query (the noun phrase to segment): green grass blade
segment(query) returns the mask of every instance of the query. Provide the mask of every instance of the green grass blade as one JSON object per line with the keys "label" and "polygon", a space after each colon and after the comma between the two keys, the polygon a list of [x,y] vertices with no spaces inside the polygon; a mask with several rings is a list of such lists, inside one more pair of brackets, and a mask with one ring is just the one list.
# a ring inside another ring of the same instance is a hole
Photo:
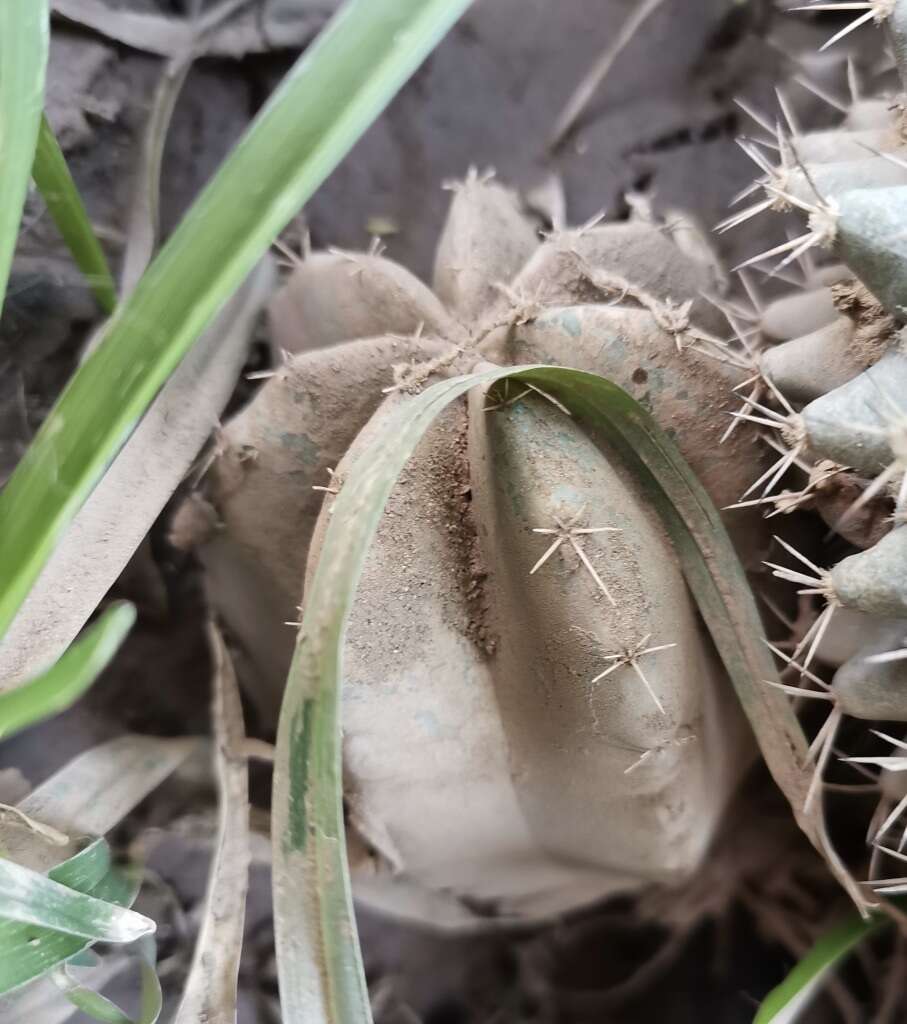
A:
{"label": "green grass blade", "polygon": [[116,305],[116,287],[104,253],[91,225],[89,218],[62,151],[46,116],[42,115],[32,170],[32,176],[46,203],[48,210],[79,268],[85,276],[101,308],[109,315]]}
{"label": "green grass blade", "polygon": [[[45,829],[50,827],[74,837],[104,834],[115,826],[146,796],[198,749],[199,741],[191,738],[171,739],[126,734],[84,752],[23,799],[15,809]],[[139,887],[139,874],[112,866],[108,844],[101,838],[59,863],[73,847],[50,846],[45,836],[22,826],[22,820],[6,816],[0,824],[0,853],[37,871],[46,871],[49,879],[108,903],[131,907]],[[64,962],[70,963],[91,944],[86,939],[16,921],[0,919],[0,996],[46,974]],[[159,1014],[158,983],[153,971],[154,944],[148,936],[133,946],[142,961],[143,991],[142,1024]],[[0,1005],[0,1019],[17,1021],[16,1007],[5,999]]]}
{"label": "green grass blade", "polygon": [[133,1020],[115,1004],[99,993],[78,983],[68,972],[65,965],[61,965],[51,975],[52,979],[70,1003],[87,1016],[104,1024],[134,1024]]}
{"label": "green grass blade", "polygon": [[140,1008],[136,1024],[156,1024],[163,1007],[163,995],[159,979],[156,970],[156,961],[157,949],[153,936],[147,935],[134,944],[140,960],[141,982]]}
{"label": "green grass blade", "polygon": [[109,663],[134,623],[136,615],[134,607],[126,602],[117,602],[109,607],[62,656],[53,666],[36,678],[14,689],[0,694],[0,737],[6,737],[41,720],[66,709],[82,696]]}
{"label": "green grass blade", "polygon": [[466,6],[470,0],[350,0],[300,59],[150,266],[128,301],[121,303],[105,327],[101,344],[73,377],[0,496],[0,580],[0,634],[5,631],[66,527],[174,368],[213,316],[244,279],[285,224],[338,163]]}
{"label": "green grass blade", "polygon": [[48,0],[4,0],[0,5],[0,309],[5,295],[23,207],[27,193],[43,107],[45,78],[49,40]]}
{"label": "green grass blade", "polygon": [[[845,918],[819,938],[810,950],[793,968],[782,983],[769,992],[761,1004],[752,1024],[793,1024],[820,990],[829,973],[844,961],[863,941],[894,923],[892,917],[879,913],[864,918],[855,913]],[[907,901],[907,897],[894,897],[891,902],[903,909]]]}
{"label": "green grass blade", "polygon": [[[4,995],[41,976],[88,948],[90,940],[48,928],[37,927],[30,923],[0,918],[0,994]],[[46,877],[57,883],[111,905],[126,907],[132,904],[138,889],[138,881],[111,864],[110,850],[105,840],[98,840],[50,871]]]}
{"label": "green grass blade", "polygon": [[128,909],[70,888],[49,877],[12,862],[0,859],[0,917],[13,921],[59,932],[91,941],[127,943],[153,931],[155,926],[153,921]]}
{"label": "green grass blade", "polygon": [[356,934],[345,851],[340,752],[340,686],[343,638],[364,559],[396,479],[428,427],[446,406],[469,390],[510,376],[534,385],[568,408],[576,421],[612,455],[621,459],[652,500],[674,542],[687,579],[758,738],[769,768],[794,806],[800,808],[809,778],[799,765],[807,746],[799,723],[780,692],[759,682],[775,677],[750,589],[716,510],[673,445],[642,407],[616,385],[592,374],[556,367],[496,369],[436,384],[416,397],[402,401],[374,438],[370,449],[349,470],[333,507],[317,566],[307,587],[303,620],[280,716],[272,807],[277,958],[283,1012],[288,1020],[318,1020],[333,1024],[367,1024],[371,1016]]}
{"label": "green grass blade", "polygon": [[69,1002],[87,1016],[104,1024],[156,1024],[163,1006],[163,997],[160,982],[155,970],[155,943],[149,938],[137,941],[134,948],[139,961],[141,976],[140,1014],[135,1019],[125,1013],[114,1003],[93,989],[81,984],[68,973],[67,966],[74,964],[72,959],[54,970],[51,977]]}

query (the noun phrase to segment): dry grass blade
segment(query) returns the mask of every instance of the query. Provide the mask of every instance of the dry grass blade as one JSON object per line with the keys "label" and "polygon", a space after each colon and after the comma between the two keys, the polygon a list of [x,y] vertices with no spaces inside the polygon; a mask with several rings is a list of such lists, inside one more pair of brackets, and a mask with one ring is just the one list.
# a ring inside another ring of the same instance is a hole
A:
{"label": "dry grass blade", "polygon": [[[208,38],[231,17],[252,4],[253,0],[225,0],[217,7],[196,19],[181,18],[139,11],[125,10],[104,0],[51,0],[54,13],[125,45],[164,57],[178,58],[195,48],[201,39]],[[245,51],[234,39],[232,47],[226,39],[227,47],[217,47],[218,52],[231,52],[237,57]]]}
{"label": "dry grass blade", "polygon": [[180,19],[125,10],[115,10],[102,0],[52,0],[53,12],[76,23],[100,32],[117,41],[153,53],[164,56],[176,53],[186,48],[189,37],[188,25]]}
{"label": "dry grass blade", "polygon": [[217,843],[211,867],[203,921],[196,944],[193,962],[173,1024],[234,1024],[236,1019],[237,979],[242,948],[249,861],[249,814],[247,762],[243,753],[244,731],[240,693],[231,657],[216,626],[209,625],[209,640],[214,662],[213,720],[215,735],[215,760],[219,790],[219,823]]}
{"label": "dry grass blade", "polygon": [[556,122],[548,148],[552,150],[557,148],[576,123],[582,112],[611,69],[614,63],[648,18],[663,4],[666,0],[642,0],[630,14],[613,40],[592,66],[571,96]]}
{"label": "dry grass blade", "polygon": [[[195,59],[203,54],[205,41],[213,31],[240,9],[250,4],[251,0],[224,0],[202,19],[195,19],[187,24],[182,45],[166,64],[154,94],[143,136],[128,225],[120,288],[124,297],[131,294],[154,255],[159,234],[160,175],[164,149],[173,113],[184,83]],[[114,17],[123,16],[123,12],[112,12]],[[164,19],[170,24],[174,19]]]}
{"label": "dry grass blade", "polygon": [[167,63],[154,94],[143,138],[126,235],[126,243],[120,280],[123,297],[131,294],[154,255],[159,231],[160,174],[164,148],[173,111],[195,56],[194,51],[186,51],[184,55],[174,58]]}
{"label": "dry grass blade", "polygon": [[[0,690],[14,686],[63,654],[134,553],[202,448],[235,386],[259,312],[272,291],[273,265],[266,259],[235,294],[164,387],[62,539],[9,631],[0,640]],[[77,589],[68,584],[73,578],[81,582]]]}
{"label": "dry grass blade", "polygon": [[[18,803],[17,808],[29,817],[72,837],[88,835],[104,835],[117,825],[132,809],[185,761],[200,746],[197,739],[167,739],[128,734],[85,751]],[[36,870],[46,870],[76,851],[74,842],[69,848],[51,847],[46,840],[12,821],[2,821],[0,825],[0,843],[5,855]]]}

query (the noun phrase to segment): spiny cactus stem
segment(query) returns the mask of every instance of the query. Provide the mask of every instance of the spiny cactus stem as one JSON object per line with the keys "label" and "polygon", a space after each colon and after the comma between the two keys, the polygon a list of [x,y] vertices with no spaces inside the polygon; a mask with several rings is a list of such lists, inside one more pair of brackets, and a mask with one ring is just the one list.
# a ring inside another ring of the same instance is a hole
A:
{"label": "spiny cactus stem", "polygon": [[665,714],[664,708],[654,691],[649,681],[638,664],[639,658],[664,650],[676,647],[677,643],[669,643],[646,648],[645,646],[651,638],[651,633],[644,636],[633,648],[626,648],[619,654],[605,656],[605,660],[611,660],[615,663],[592,679],[591,684],[597,683],[622,667],[629,666],[636,674],[645,687],[661,714]]}
{"label": "spiny cactus stem", "polygon": [[774,276],[781,270],[816,246],[826,247],[832,245],[837,235],[838,208],[834,200],[820,200],[813,204],[803,202],[789,193],[776,189],[771,183],[766,183],[765,188],[770,191],[775,191],[787,201],[808,213],[807,232],[746,260],[733,269],[738,271],[766,259],[785,253],[788,253],[773,270],[770,276]]}
{"label": "spiny cactus stem", "polygon": [[582,546],[578,538],[587,535],[609,532],[621,532],[620,528],[610,527],[579,527],[575,525],[581,518],[585,510],[585,505],[566,522],[557,516],[553,517],[556,524],[555,528],[533,528],[532,532],[556,537],[555,539],[530,571],[529,575],[534,575],[565,542],[570,545],[594,581],[599,590],[603,593],[612,606],[616,607],[616,602],[601,578]]}
{"label": "spiny cactus stem", "polygon": [[[741,496],[741,501],[767,480],[762,496],[766,496],[792,465],[796,464],[806,445],[805,427],[801,418],[771,379],[760,371],[758,377],[759,383],[745,400],[741,410],[730,413],[736,423],[742,419],[778,430],[789,449],[780,448],[765,435],[766,440],[781,453],[781,457],[766,470]],[[761,384],[769,389],[787,411],[788,415],[782,415],[759,402],[756,397],[761,397]],[[730,427],[721,438],[723,442],[731,433]],[[763,417],[753,415],[753,409],[763,413]]]}
{"label": "spiny cactus stem", "polygon": [[797,445],[782,454],[744,493],[741,497],[741,501],[763,483],[765,484],[762,493],[762,497],[767,498],[773,489],[786,473],[797,461],[802,451],[802,446]]}
{"label": "spiny cactus stem", "polygon": [[[744,409],[728,413],[736,422],[743,421],[751,422],[778,431],[789,448],[785,449],[772,444],[782,455],[758,478],[753,482],[741,496],[741,502],[759,486],[764,484],[762,495],[766,497],[791,466],[797,464],[800,456],[806,447],[805,428],[801,417],[793,412],[785,417],[755,400],[756,389],[745,400]],[[757,416],[747,409],[755,409],[765,415]],[[763,435],[767,441],[771,442],[767,435]],[[729,431],[726,431],[724,437],[728,437]]]}
{"label": "spiny cactus stem", "polygon": [[835,530],[846,524],[854,514],[894,483],[900,474],[900,483],[892,489],[895,500],[895,521],[902,521],[905,515],[907,502],[907,414],[887,392],[881,390],[881,395],[889,409],[882,414],[885,426],[865,425],[854,425],[854,429],[868,435],[885,438],[895,458],[882,470],[843,514],[835,525]]}

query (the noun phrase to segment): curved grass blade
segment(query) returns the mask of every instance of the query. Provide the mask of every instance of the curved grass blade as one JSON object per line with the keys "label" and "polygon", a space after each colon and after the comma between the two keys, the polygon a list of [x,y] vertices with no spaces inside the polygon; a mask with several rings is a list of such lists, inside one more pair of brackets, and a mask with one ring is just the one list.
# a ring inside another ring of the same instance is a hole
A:
{"label": "curved grass blade", "polygon": [[[17,809],[33,819],[72,837],[87,835],[104,835],[119,824],[127,814],[200,748],[201,740],[192,737],[162,738],[127,733],[81,753],[17,804]],[[56,870],[55,865],[76,850],[51,849],[46,841],[14,823],[0,820],[0,852],[35,870]]]}
{"label": "curved grass blade", "polygon": [[42,114],[32,170],[32,176],[45,201],[47,208],[77,265],[84,275],[100,306],[109,315],[116,305],[116,288],[104,253],[91,225],[89,218],[62,151],[46,116]]}
{"label": "curved grass blade", "polygon": [[[140,1011],[135,1019],[125,1013],[114,1003],[93,989],[81,984],[68,973],[67,965],[62,965],[54,970],[51,975],[52,979],[70,1003],[86,1015],[104,1024],[156,1024],[163,1006],[163,997],[160,982],[155,970],[156,946],[149,936],[135,942],[135,951],[139,960],[141,976]],[[197,1018],[197,1020],[209,1020],[213,1022],[215,1018]]]}
{"label": "curved grass blade", "polygon": [[43,719],[65,710],[83,695],[113,658],[135,621],[135,608],[127,602],[116,602],[109,607],[62,656],[55,664],[39,676],[24,685],[0,694],[0,737],[6,737]]}
{"label": "curved grass blade", "polygon": [[877,914],[865,919],[857,914],[852,914],[824,934],[781,983],[768,994],[761,1004],[753,1024],[792,1024],[820,990],[828,974],[871,935],[892,924],[892,918]]}
{"label": "curved grass blade", "polygon": [[0,917],[20,923],[63,933],[70,936],[96,941],[119,943],[131,942],[155,930],[154,922],[144,916],[110,902],[77,891],[51,878],[9,861],[0,859]]}
{"label": "curved grass blade", "polygon": [[4,0],[0,5],[0,198],[0,309],[5,294],[22,212],[28,189],[43,108],[44,87],[49,41],[49,17],[47,0]]}
{"label": "curved grass blade", "polygon": [[[103,330],[102,341],[70,381],[0,496],[0,580],[0,636],[5,631],[63,532],[160,389],[206,325],[259,260],[276,235],[337,164],[468,4],[469,0],[350,0],[293,68],[145,273],[128,301],[121,303]],[[16,0],[15,7],[32,4],[36,0]]]}
{"label": "curved grass blade", "polygon": [[371,1017],[358,946],[345,853],[340,752],[340,687],[343,637],[364,559],[396,479],[426,430],[445,407],[470,389],[511,377],[533,385],[565,407],[590,434],[624,462],[650,496],[674,542],[690,586],[747,713],[769,767],[814,842],[821,843],[820,826],[800,814],[808,779],[801,766],[807,743],[794,713],[778,691],[759,682],[775,677],[750,589],[716,510],[673,445],[644,410],[619,387],[593,374],[557,367],[498,368],[436,384],[415,398],[403,399],[376,436],[369,452],[350,468],[334,504],[318,562],[307,588],[303,619],[281,711],[276,752],[273,809],[275,920],[282,1009],[288,1019],[365,1024]]}
{"label": "curved grass blade", "polygon": [[[28,922],[0,919],[0,994],[4,995],[41,976],[90,946],[90,940],[53,929],[38,927]],[[105,840],[97,840],[77,854],[51,870],[46,878],[70,891],[83,894],[107,905],[125,908],[131,905],[138,890],[138,880],[111,865],[110,850]],[[0,1013],[5,1008],[0,1003]]]}
{"label": "curved grass blade", "polygon": [[102,1024],[134,1024],[133,1020],[113,1002],[94,990],[82,985],[68,973],[66,966],[62,965],[52,972],[51,978],[69,1002],[81,1012]]}

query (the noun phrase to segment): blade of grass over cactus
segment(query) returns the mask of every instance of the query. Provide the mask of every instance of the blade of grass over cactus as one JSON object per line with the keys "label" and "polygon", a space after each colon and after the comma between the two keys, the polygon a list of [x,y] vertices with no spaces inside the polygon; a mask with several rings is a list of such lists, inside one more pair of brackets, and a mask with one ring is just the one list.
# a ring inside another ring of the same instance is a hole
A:
{"label": "blade of grass over cactus", "polygon": [[49,41],[49,17],[47,0],[5,0],[0,6],[0,198],[0,309],[5,293],[34,158],[43,106],[44,85]]}
{"label": "blade of grass over cactus", "polygon": [[[159,390],[203,329],[250,271],[285,224],[338,163],[465,8],[470,0],[349,0],[294,67],[153,262],[128,300],[120,305],[105,326],[101,343],[73,376],[0,496],[0,576],[5,581],[0,599],[0,634],[7,628],[63,532]],[[18,0],[0,9],[33,5],[36,0]]]}
{"label": "blade of grass over cactus", "polygon": [[79,268],[85,276],[102,309],[111,314],[116,304],[116,289],[105,255],[95,235],[80,195],[71,175],[62,151],[46,116],[42,116],[32,170],[32,175],[52,217]]}
{"label": "blade of grass over cactus", "polygon": [[303,620],[281,712],[277,744],[273,806],[274,877],[278,967],[283,1011],[289,1020],[319,1019],[337,1024],[358,1024],[371,1018],[356,936],[345,851],[340,756],[340,687],[343,638],[364,560],[391,490],[410,455],[439,412],[471,388],[511,377],[533,384],[562,404],[591,435],[626,464],[657,507],[673,540],[688,581],[755,732],[770,770],[794,807],[801,824],[818,846],[822,840],[820,823],[801,814],[808,778],[799,765],[807,747],[798,721],[780,692],[760,682],[776,675],[763,643],[760,621],[741,567],[716,511],[672,443],[629,395],[607,380],[588,373],[558,367],[500,368],[437,383],[416,397],[402,400],[366,457],[351,467],[335,502],[319,560],[307,589]]}
{"label": "blade of grass over cactus", "polygon": [[45,718],[64,710],[80,698],[109,663],[134,623],[136,615],[134,606],[125,602],[119,602],[110,606],[61,657],[56,663],[38,677],[16,688],[0,694],[0,737],[4,738]]}
{"label": "blade of grass over cactus", "polygon": [[781,983],[765,997],[754,1020],[754,1024],[790,1024],[797,1019],[820,990],[829,973],[871,935],[892,923],[892,919],[881,915],[864,918],[857,914],[852,914],[824,934]]}

